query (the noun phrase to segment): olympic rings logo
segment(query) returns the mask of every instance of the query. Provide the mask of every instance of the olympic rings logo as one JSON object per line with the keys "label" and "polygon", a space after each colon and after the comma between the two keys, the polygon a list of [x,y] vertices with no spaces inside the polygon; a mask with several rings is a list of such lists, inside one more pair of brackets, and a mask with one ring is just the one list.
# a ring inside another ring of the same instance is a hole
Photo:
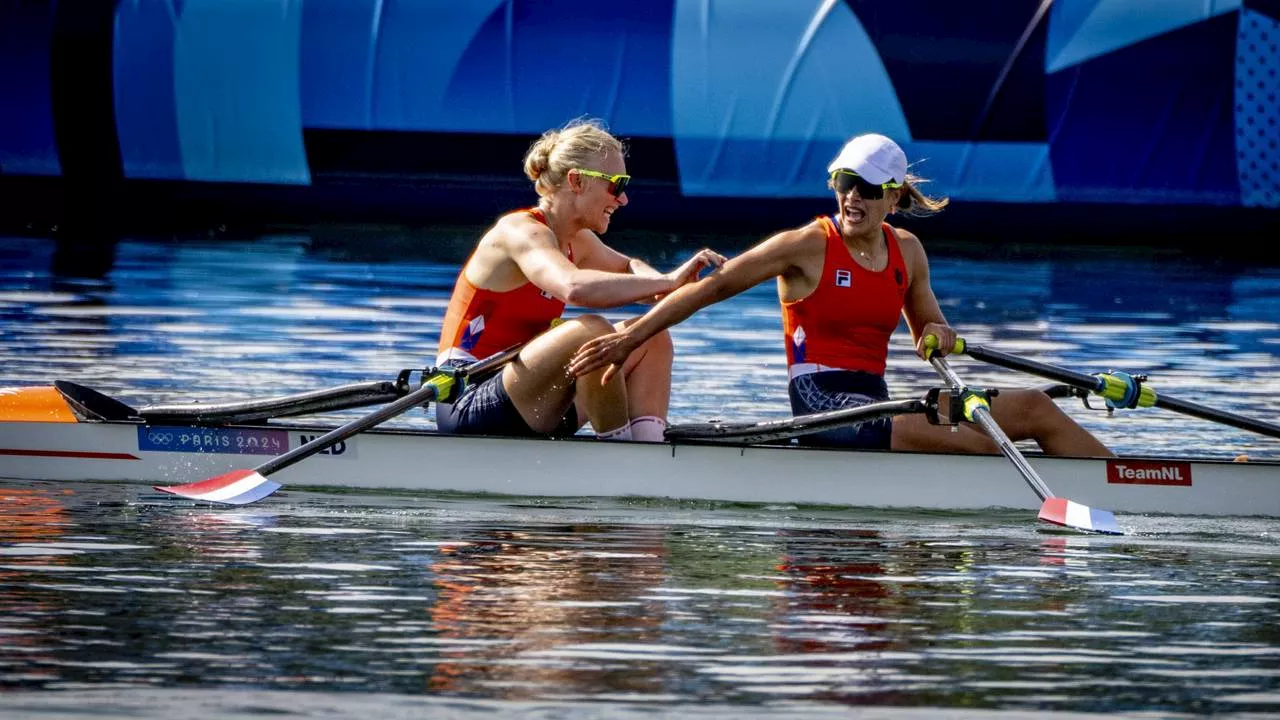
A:
{"label": "olympic rings logo", "polygon": [[172,443],[173,439],[172,433],[166,432],[150,432],[148,435],[148,440],[153,443],[161,445],[167,445]]}

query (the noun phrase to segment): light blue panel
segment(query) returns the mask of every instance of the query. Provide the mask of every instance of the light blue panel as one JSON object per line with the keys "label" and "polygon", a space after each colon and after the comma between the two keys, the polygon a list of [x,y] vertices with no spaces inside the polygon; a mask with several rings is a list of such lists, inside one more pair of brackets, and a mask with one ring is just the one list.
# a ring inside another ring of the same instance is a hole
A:
{"label": "light blue panel", "polygon": [[1280,94],[1280,53],[1275,52],[1280,39],[1280,22],[1262,13],[1246,10],[1240,13],[1236,47],[1235,88],[1235,149],[1242,204],[1246,206],[1280,208],[1280,104],[1276,99]]}
{"label": "light blue panel", "polygon": [[1051,11],[1046,50],[1046,71],[1052,73],[1167,32],[1229,12],[1239,9],[1242,0],[1066,0],[1054,4]]}
{"label": "light blue panel", "polygon": [[1048,144],[1037,143],[1015,143],[1001,142],[975,143],[920,141],[902,145],[910,163],[909,172],[930,181],[921,188],[929,195],[948,195],[957,199],[999,202],[1051,202],[1057,200]]}
{"label": "light blue panel", "polygon": [[[456,126],[442,120],[453,115],[447,103],[451,79],[476,36],[489,18],[501,9],[510,29],[511,6],[508,0],[380,0],[381,11],[372,30],[376,67],[373,73],[373,128],[388,130],[446,130],[476,132],[511,132],[514,112],[511,94],[513,80],[510,67],[511,43],[510,32],[505,42],[485,48],[492,58],[506,59],[506,76],[491,78],[488,89],[492,98],[488,113]],[[547,78],[557,78],[568,72],[566,68],[547,68]]]}
{"label": "light blue panel", "polygon": [[672,99],[673,129],[683,190],[686,195],[806,196],[823,187],[825,167],[849,136],[874,130],[904,142],[910,139],[910,129],[882,60],[859,20],[842,0],[678,0],[675,10],[672,56]]}
{"label": "light blue panel", "polygon": [[115,116],[124,176],[130,178],[180,180],[185,178],[176,117],[173,54],[177,9],[167,0],[125,0],[117,6],[113,46],[113,83]]}
{"label": "light blue panel", "polygon": [[187,0],[180,6],[174,44],[174,75],[179,136],[186,177],[191,180],[307,184],[310,180],[302,133],[299,66],[302,13],[300,0]]}
{"label": "light blue panel", "polygon": [[[910,172],[928,181],[921,189],[929,195],[946,195],[959,200],[975,200],[998,202],[1051,202],[1057,199],[1048,145],[1035,143],[981,143],[898,140],[909,160]],[[838,141],[821,145],[799,141],[765,141],[735,140],[720,143],[720,151],[731,160],[743,158],[741,175],[717,177],[708,195],[746,197],[794,198],[828,196],[825,167],[843,143]],[[808,153],[798,175],[784,183],[748,169],[754,158],[760,167],[783,166],[790,158]]]}

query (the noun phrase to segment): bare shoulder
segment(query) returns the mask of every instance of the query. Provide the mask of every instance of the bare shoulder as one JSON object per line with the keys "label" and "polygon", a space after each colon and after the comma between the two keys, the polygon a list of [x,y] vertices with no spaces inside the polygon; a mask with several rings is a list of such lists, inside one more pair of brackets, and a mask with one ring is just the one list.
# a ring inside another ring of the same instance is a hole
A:
{"label": "bare shoulder", "polygon": [[897,227],[892,227],[902,246],[909,246],[913,249],[923,250],[922,244],[918,236],[909,230]]}
{"label": "bare shoulder", "polygon": [[925,251],[919,237],[912,232],[901,228],[894,227],[893,229],[899,242],[900,250],[905,258],[908,262],[925,259]]}
{"label": "bare shoulder", "polygon": [[514,212],[501,217],[484,236],[482,244],[487,242],[496,248],[510,251],[540,246],[555,247],[556,239],[551,229],[524,212]]}
{"label": "bare shoulder", "polygon": [[916,235],[910,231],[894,227],[894,231],[898,239],[899,247],[908,276],[909,281],[922,277],[927,279],[929,271],[928,259],[922,243]]}
{"label": "bare shoulder", "polygon": [[804,225],[779,232],[765,241],[786,248],[789,253],[796,254],[824,253],[826,244],[826,227],[820,219],[815,219]]}

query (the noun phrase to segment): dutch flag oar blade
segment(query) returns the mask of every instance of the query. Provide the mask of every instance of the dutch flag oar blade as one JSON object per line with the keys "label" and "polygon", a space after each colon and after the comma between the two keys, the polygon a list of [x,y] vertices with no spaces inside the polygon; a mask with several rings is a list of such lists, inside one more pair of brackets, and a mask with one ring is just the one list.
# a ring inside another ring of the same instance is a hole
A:
{"label": "dutch flag oar blade", "polygon": [[243,505],[255,502],[272,494],[282,486],[278,483],[271,480],[255,470],[240,469],[198,482],[175,486],[154,486],[157,490],[189,499],[231,505]]}
{"label": "dutch flag oar blade", "polygon": [[1105,534],[1124,535],[1112,512],[1086,506],[1063,497],[1050,497],[1043,502],[1038,515],[1039,520],[1066,527]]}

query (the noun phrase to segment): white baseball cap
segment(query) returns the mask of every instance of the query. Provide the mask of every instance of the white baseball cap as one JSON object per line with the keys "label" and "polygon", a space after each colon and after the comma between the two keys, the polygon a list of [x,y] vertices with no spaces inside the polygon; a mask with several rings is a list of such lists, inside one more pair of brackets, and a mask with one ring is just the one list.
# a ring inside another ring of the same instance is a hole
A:
{"label": "white baseball cap", "polygon": [[847,142],[836,157],[828,167],[828,173],[835,172],[838,168],[852,170],[869,182],[879,184],[890,182],[905,183],[907,167],[907,160],[904,152],[894,141],[885,136],[877,134],[866,134],[855,137]]}

